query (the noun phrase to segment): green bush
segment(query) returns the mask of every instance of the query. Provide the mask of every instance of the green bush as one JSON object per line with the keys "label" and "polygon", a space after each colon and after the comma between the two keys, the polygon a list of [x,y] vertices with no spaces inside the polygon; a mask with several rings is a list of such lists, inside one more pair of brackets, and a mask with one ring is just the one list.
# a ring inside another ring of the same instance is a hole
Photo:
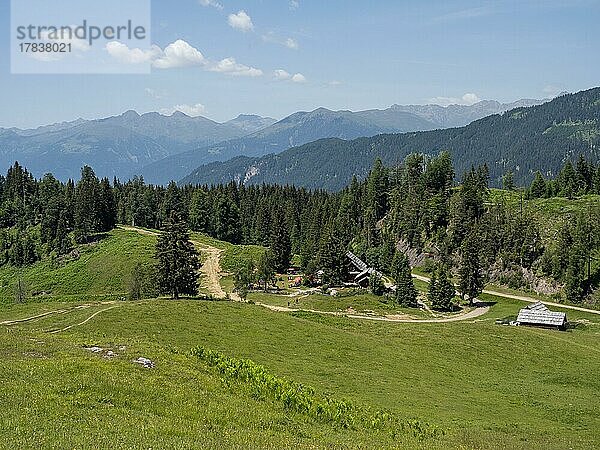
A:
{"label": "green bush", "polygon": [[420,439],[438,436],[445,434],[435,427],[416,421],[401,420],[389,412],[373,411],[368,408],[359,407],[347,400],[338,400],[328,396],[321,397],[317,395],[314,389],[305,385],[272,375],[263,367],[250,360],[231,358],[218,351],[210,350],[200,346],[192,350],[192,355],[196,356],[209,366],[215,368],[223,378],[224,382],[231,386],[235,381],[247,386],[252,397],[257,400],[270,400],[281,403],[286,411],[290,411],[309,416],[321,422],[328,423],[346,429],[354,429],[363,428],[389,431],[394,434],[400,433],[409,433]]}

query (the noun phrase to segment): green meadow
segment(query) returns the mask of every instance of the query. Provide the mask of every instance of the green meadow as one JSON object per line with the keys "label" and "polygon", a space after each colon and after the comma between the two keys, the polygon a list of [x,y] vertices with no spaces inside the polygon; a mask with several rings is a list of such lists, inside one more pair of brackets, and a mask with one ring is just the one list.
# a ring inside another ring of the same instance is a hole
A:
{"label": "green meadow", "polygon": [[[600,392],[599,316],[567,310],[574,327],[565,332],[495,324],[497,319],[515,315],[523,302],[483,295],[484,300],[495,302],[488,313],[475,319],[449,323],[386,323],[302,312],[275,312],[255,304],[189,299],[178,301],[156,299],[137,302],[114,300],[126,290],[128,273],[137,261],[151,263],[155,237],[117,229],[93,245],[81,250],[81,258],[56,267],[42,261],[19,274],[32,288],[50,291],[47,295],[32,298],[23,304],[14,304],[7,286],[0,307],[0,322],[47,314],[24,322],[0,325],[0,448],[307,448],[532,449],[587,449],[600,447],[600,408],[596,400]],[[232,358],[252,360],[274,376],[312,388],[316,396],[350,403],[361,411],[381,411],[410,426],[393,430],[327,422],[288,407],[279,399],[258,397],[245,380],[230,378],[191,353],[199,345]],[[316,294],[301,300],[306,309],[342,310],[350,306],[386,313],[386,305],[379,305],[369,296],[332,299]],[[154,368],[145,368],[133,361],[142,356],[155,362]],[[1,268],[0,279],[8,286],[14,274]],[[283,304],[286,298],[271,298],[271,302]],[[94,346],[104,349],[97,354],[87,349]],[[270,300],[257,293],[254,300]]]}

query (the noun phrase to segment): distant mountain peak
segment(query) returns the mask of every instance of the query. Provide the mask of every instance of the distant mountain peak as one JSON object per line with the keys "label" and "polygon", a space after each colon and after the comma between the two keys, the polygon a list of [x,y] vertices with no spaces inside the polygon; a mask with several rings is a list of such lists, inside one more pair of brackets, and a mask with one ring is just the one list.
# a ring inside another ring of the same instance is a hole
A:
{"label": "distant mountain peak", "polygon": [[138,112],[134,110],[128,110],[121,114],[121,117],[126,118],[139,118],[140,116]]}
{"label": "distant mountain peak", "polygon": [[[181,111],[177,110],[170,115],[170,117],[178,118],[190,118],[192,117],[188,115]],[[199,117],[201,116],[196,116]]]}

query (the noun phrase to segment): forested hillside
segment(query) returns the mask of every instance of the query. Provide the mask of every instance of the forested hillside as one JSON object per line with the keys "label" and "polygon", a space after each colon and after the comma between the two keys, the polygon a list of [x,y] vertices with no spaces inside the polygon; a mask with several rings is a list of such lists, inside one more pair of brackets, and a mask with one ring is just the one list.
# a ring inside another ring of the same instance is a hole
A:
{"label": "forested hillside", "polygon": [[346,141],[338,139],[325,139],[287,150],[279,154],[256,158],[240,157],[224,163],[215,163],[200,167],[182,180],[182,184],[201,184],[224,183],[234,180],[248,184],[275,183],[340,191],[354,176],[361,178],[366,176],[375,159],[380,158],[388,167],[400,164],[409,153],[435,155],[442,151],[449,151],[458,174],[473,165],[487,164],[492,185],[498,186],[504,173],[513,172],[516,183],[530,183],[536,170],[547,176],[556,175],[566,160],[577,158],[580,154],[595,162],[598,158],[598,144],[600,137],[600,87],[573,94],[564,95],[542,105],[515,109],[505,113],[484,118],[462,128],[400,134],[389,134]]}
{"label": "forested hillside", "polygon": [[[304,271],[310,275],[322,269],[327,283],[334,285],[343,281],[346,268],[345,251],[351,250],[384,273],[395,273],[396,256],[410,257],[412,264],[425,265],[435,272],[448,273],[477,290],[463,290],[472,299],[488,280],[509,286],[555,293],[562,289],[564,299],[574,302],[589,300],[598,283],[597,255],[600,243],[597,225],[600,221],[597,204],[552,218],[556,234],[545,233],[549,223],[541,221],[534,208],[490,198],[488,166],[472,167],[456,180],[449,152],[434,157],[412,154],[399,166],[388,170],[379,159],[364,181],[354,180],[338,193],[277,185],[246,186],[232,183],[210,187],[177,186],[174,182],[165,188],[147,185],[139,178],[124,183],[97,178],[91,168],[84,167],[80,181],[63,184],[49,174],[39,181],[17,164],[0,181],[2,230],[0,236],[0,266],[24,267],[46,257],[61,265],[75,244],[93,243],[97,233],[110,230],[118,223],[160,229],[173,214],[184,219],[191,229],[231,243],[264,245],[270,247],[273,266],[284,271],[295,253]],[[555,180],[544,180],[543,196],[573,198],[580,195],[600,193],[600,167],[581,159],[575,168],[568,162]],[[533,198],[539,196],[538,179],[523,196]],[[507,188],[513,189],[511,177],[504,177]]]}

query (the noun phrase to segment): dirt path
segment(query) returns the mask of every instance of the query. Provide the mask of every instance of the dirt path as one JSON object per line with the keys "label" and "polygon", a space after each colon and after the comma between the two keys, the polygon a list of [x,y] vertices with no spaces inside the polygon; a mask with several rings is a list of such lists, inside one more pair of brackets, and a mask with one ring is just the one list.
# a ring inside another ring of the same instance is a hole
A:
{"label": "dirt path", "polygon": [[221,274],[220,259],[222,252],[222,250],[195,242],[193,243],[202,250],[201,251],[205,257],[201,269],[201,273],[204,275],[201,280],[202,286],[208,290],[210,294],[217,298],[225,298],[226,294],[220,283]]}
{"label": "dirt path", "polygon": [[61,332],[66,331],[70,329],[78,326],[83,325],[88,322],[101,313],[118,307],[121,305],[115,305],[101,310],[94,313],[82,322],[76,324],[70,325],[64,328],[56,330],[50,332],[51,334],[55,334]]}
{"label": "dirt path", "polygon": [[159,234],[160,233],[135,227],[131,226],[123,225],[117,225],[117,228],[128,231],[132,231],[137,232],[141,234],[153,236],[158,236]]}
{"label": "dirt path", "polygon": [[[518,300],[531,303],[541,302],[540,301],[546,305],[561,308],[579,311],[582,312],[600,315],[600,310],[596,310],[580,307],[551,302],[546,301],[531,297],[519,295],[504,293],[492,290],[483,290],[483,293],[500,297]],[[430,278],[419,275],[413,274],[413,278],[426,282],[430,282]]]}
{"label": "dirt path", "polygon": [[95,304],[84,304],[75,306],[70,308],[54,310],[28,317],[20,319],[1,321],[0,325],[4,325],[9,326],[17,324],[24,323],[31,321],[49,316],[55,314],[63,314],[71,312],[77,310],[84,309],[100,305],[108,305],[116,303],[115,301],[108,301]]}
{"label": "dirt path", "polygon": [[480,307],[470,311],[446,318],[424,319],[405,318],[392,316],[371,316],[359,314],[351,314],[339,311],[324,311],[308,309],[292,308],[281,306],[270,305],[258,302],[256,304],[267,309],[278,312],[308,312],[318,314],[352,318],[385,322],[404,323],[441,323],[467,320],[476,318],[487,313],[490,309],[488,306]]}
{"label": "dirt path", "polygon": [[[201,286],[207,289],[210,295],[220,299],[224,298],[228,295],[223,289],[220,283],[222,276],[222,271],[220,265],[220,260],[223,250],[217,248],[194,240],[190,240],[205,257],[204,261],[201,268],[201,272],[203,276],[201,280]],[[147,235],[158,236],[159,233],[152,231],[130,226],[120,225],[118,227],[123,230],[132,231]],[[241,298],[233,292],[228,294],[232,300],[241,301]]]}

